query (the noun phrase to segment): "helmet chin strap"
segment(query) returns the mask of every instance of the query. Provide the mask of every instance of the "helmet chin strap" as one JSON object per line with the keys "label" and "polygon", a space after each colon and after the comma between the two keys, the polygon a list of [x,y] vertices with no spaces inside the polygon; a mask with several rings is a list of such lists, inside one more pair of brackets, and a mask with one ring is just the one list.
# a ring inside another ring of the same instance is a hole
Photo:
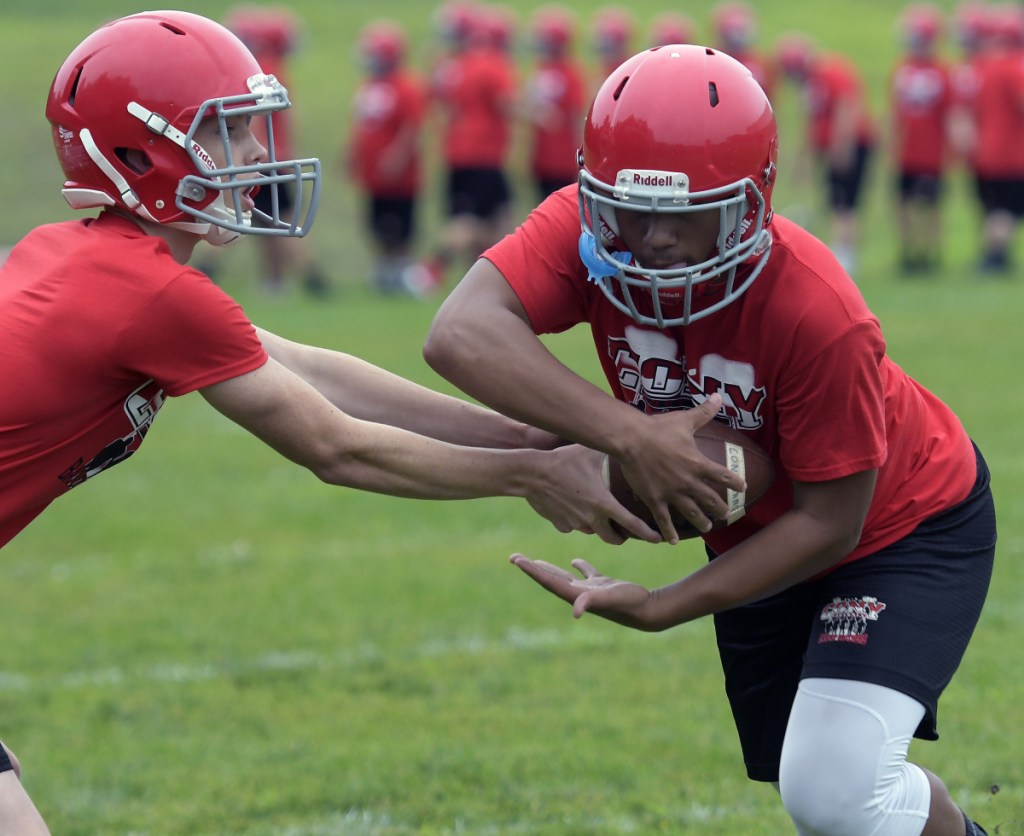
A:
{"label": "helmet chin strap", "polygon": [[[211,222],[193,221],[176,221],[164,225],[193,233],[202,237],[204,241],[216,247],[222,247],[235,244],[244,234],[240,231],[223,227]],[[207,208],[207,212],[214,215],[222,215],[226,218],[234,218],[234,214],[227,210],[225,200],[225,193],[221,192]]]}

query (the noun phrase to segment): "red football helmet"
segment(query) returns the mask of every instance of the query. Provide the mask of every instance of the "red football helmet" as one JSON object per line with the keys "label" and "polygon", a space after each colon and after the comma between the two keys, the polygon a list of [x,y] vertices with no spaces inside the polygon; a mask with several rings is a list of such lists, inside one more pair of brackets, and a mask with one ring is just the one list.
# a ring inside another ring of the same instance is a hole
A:
{"label": "red football helmet", "polygon": [[905,45],[912,51],[929,53],[933,51],[942,28],[942,13],[938,8],[930,3],[915,3],[905,9],[901,18],[901,30]]}
{"label": "red football helmet", "polygon": [[368,72],[374,75],[385,75],[403,64],[407,49],[407,40],[403,29],[397,23],[386,20],[378,20],[370,23],[362,31],[359,41],[359,51],[362,64]]}
{"label": "red football helmet", "polygon": [[301,28],[297,20],[289,9],[283,7],[272,8],[244,5],[232,8],[226,16],[225,25],[240,38],[255,56],[273,55],[280,58],[288,55],[294,51],[297,45]]}
{"label": "red football helmet", "polygon": [[991,17],[990,30],[993,43],[999,45],[1016,49],[1024,45],[1024,10],[1016,5],[1009,4],[1004,6],[994,6],[990,12]]}
{"label": "red football helmet", "polygon": [[777,43],[776,50],[777,63],[784,75],[798,82],[804,82],[810,75],[814,66],[816,48],[810,39],[801,33],[790,33],[781,36]]}
{"label": "red football helmet", "polygon": [[607,57],[616,57],[627,51],[634,31],[634,20],[632,14],[624,8],[616,7],[606,7],[601,9],[596,13],[592,22],[592,31],[594,47],[600,56]]}
{"label": "red football helmet", "polygon": [[713,15],[713,28],[719,45],[723,50],[742,52],[750,48],[756,38],[756,22],[753,10],[743,2],[729,2],[721,5],[716,8]]}
{"label": "red football helmet", "polygon": [[480,27],[480,10],[474,0],[450,0],[435,9],[434,15],[434,26],[440,41],[449,49],[460,50],[466,48],[478,32]]}
{"label": "red football helmet", "polygon": [[693,20],[686,15],[672,12],[665,12],[655,17],[651,24],[650,31],[650,42],[652,46],[693,43],[695,39],[695,26]]}
{"label": "red football helmet", "polygon": [[[722,52],[698,45],[673,45],[649,49],[629,59],[609,76],[598,91],[585,123],[579,183],[579,198],[582,229],[579,252],[591,276],[614,306],[640,323],[664,326],[685,325],[716,312],[742,295],[762,270],[770,251],[771,196],[775,180],[778,138],[776,121],[768,98],[746,67]],[[666,269],[647,269],[636,263],[618,236],[616,212],[625,210],[653,212],[688,213],[718,210],[720,217],[717,246],[711,257],[701,263]]]}
{"label": "red football helmet", "polygon": [[499,4],[491,4],[482,8],[479,13],[476,35],[480,43],[497,50],[507,52],[512,50],[515,42],[516,32],[518,23],[515,11],[510,7]]}
{"label": "red football helmet", "polygon": [[[149,221],[185,229],[218,246],[236,240],[242,233],[302,237],[309,231],[318,207],[320,188],[320,160],[277,160],[270,116],[290,106],[286,89],[272,76],[264,74],[250,51],[228,29],[202,16],[178,11],[146,12],[118,19],[101,27],[76,47],[58,70],[45,105],[55,149],[66,180],[62,193],[74,209],[117,205]],[[232,158],[226,117],[266,118],[268,161],[254,164],[236,164]],[[219,169],[210,154],[193,137],[205,118],[218,118],[226,163]],[[251,226],[251,213],[243,210],[242,198],[256,186],[273,189],[272,214],[252,210],[265,222],[261,227]],[[286,221],[278,211],[277,191],[285,182],[294,185],[295,217]]]}
{"label": "red football helmet", "polygon": [[961,49],[968,54],[974,53],[985,46],[993,31],[993,15],[986,3],[968,0],[957,5],[952,16],[952,26],[954,38]]}
{"label": "red football helmet", "polygon": [[531,22],[533,44],[537,52],[545,56],[553,57],[566,55],[571,48],[575,29],[575,22],[571,12],[561,7],[550,6],[539,9],[535,14]]}

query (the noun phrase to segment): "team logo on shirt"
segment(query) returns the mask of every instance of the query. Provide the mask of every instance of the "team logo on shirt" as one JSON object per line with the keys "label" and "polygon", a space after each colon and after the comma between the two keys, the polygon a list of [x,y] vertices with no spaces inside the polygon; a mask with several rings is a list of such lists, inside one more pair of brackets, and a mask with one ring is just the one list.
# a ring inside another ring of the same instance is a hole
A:
{"label": "team logo on shirt", "polygon": [[841,642],[864,645],[868,642],[868,622],[878,621],[880,615],[886,608],[886,604],[873,597],[863,596],[857,597],[835,598],[823,607],[819,617],[824,626],[818,638],[818,644]]}
{"label": "team logo on shirt", "polygon": [[58,476],[69,490],[106,469],[130,457],[140,446],[165,399],[162,388],[151,380],[134,391],[125,399],[124,410],[132,429],[128,434],[109,443],[88,461],[80,458]]}
{"label": "team logo on shirt", "polygon": [[695,405],[692,394],[687,391],[683,370],[685,361],[679,355],[679,347],[675,341],[659,331],[627,326],[623,338],[609,338],[609,351],[616,367],[619,383],[633,405],[649,413],[691,408]]}
{"label": "team logo on shirt", "polygon": [[649,414],[691,408],[718,391],[723,397],[723,415],[736,429],[757,430],[763,423],[762,410],[767,399],[766,388],[756,384],[756,371],[750,363],[732,360],[717,354],[704,355],[690,368],[675,339],[660,331],[626,325],[622,337],[608,339],[608,349],[615,366],[619,385],[628,401]]}

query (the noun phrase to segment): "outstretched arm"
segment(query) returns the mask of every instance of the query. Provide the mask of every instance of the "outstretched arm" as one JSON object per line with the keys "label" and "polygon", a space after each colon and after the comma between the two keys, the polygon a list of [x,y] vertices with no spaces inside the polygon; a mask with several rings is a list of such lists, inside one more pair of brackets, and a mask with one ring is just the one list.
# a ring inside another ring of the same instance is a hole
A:
{"label": "outstretched arm", "polygon": [[683,578],[667,586],[652,591],[637,584],[604,576],[584,559],[571,561],[579,575],[545,561],[513,553],[511,561],[546,590],[572,604],[577,619],[587,611],[622,625],[645,631],[660,631],[714,613],[762,599],[827,570],[852,551],[857,544],[874,489],[876,471],[871,470],[827,482],[794,484],[794,507],[757,534]]}
{"label": "outstretched arm", "polygon": [[325,482],[398,496],[431,499],[464,499],[489,496],[521,496],[560,531],[578,530],[597,534],[612,544],[623,541],[612,529],[608,518],[615,520],[639,537],[656,542],[658,535],[620,505],[604,486],[600,474],[602,455],[574,444],[549,451],[524,449],[500,450],[456,445],[381,423],[359,419],[339,409],[309,383],[272,358],[259,369],[201,390],[203,396],[219,411],[289,459],[309,469]]}
{"label": "outstretched arm", "polygon": [[709,517],[723,517],[727,510],[716,489],[723,485],[739,491],[744,487],[740,477],[700,455],[693,440],[693,430],[713,419],[721,403],[716,395],[696,409],[650,416],[614,398],[555,359],[534,332],[523,307],[510,285],[490,261],[479,259],[441,307],[433,323],[423,352],[427,362],[439,373],[472,396],[503,413],[620,459],[630,484],[651,509],[662,532],[670,542],[678,541],[670,516],[670,505],[704,531],[711,526]]}
{"label": "outstretched arm", "polygon": [[355,418],[391,425],[433,438],[465,446],[550,449],[564,442],[554,435],[464,400],[431,390],[347,353],[298,343],[258,328],[257,333],[269,355],[311,385],[340,410]]}

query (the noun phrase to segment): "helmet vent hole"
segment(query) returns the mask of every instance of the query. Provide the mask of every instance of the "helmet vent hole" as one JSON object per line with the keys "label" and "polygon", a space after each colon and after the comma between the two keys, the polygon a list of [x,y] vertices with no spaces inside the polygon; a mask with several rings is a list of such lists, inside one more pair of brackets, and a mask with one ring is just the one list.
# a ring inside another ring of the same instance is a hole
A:
{"label": "helmet vent hole", "polygon": [[79,84],[83,70],[80,66],[77,72],[69,94],[68,105],[74,109]]}
{"label": "helmet vent hole", "polygon": [[622,80],[616,89],[613,95],[613,99],[617,101],[620,97],[626,84],[627,84],[630,78],[629,76],[625,76]]}
{"label": "helmet vent hole", "polygon": [[709,101],[712,108],[718,106],[720,100],[715,82],[709,82],[708,86],[709,94]]}
{"label": "helmet vent hole", "polygon": [[185,31],[182,29],[173,25],[163,20],[160,24],[162,27],[173,33],[177,35],[185,35]]}

